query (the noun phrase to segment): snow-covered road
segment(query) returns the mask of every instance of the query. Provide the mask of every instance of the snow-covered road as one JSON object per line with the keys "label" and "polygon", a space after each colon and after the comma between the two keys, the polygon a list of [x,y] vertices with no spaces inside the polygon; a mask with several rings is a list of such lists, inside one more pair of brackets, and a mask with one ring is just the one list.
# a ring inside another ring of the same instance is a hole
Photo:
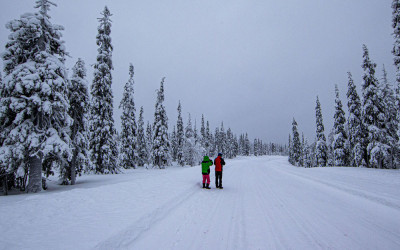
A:
{"label": "snow-covered road", "polygon": [[316,168],[310,169],[298,168],[288,165],[286,157],[250,157],[227,160],[223,178],[224,190],[215,189],[213,172],[211,176],[212,190],[200,189],[201,172],[200,167],[170,168],[166,170],[133,170],[124,175],[104,176],[83,176],[74,187],[50,186],[56,188],[36,195],[0,196],[0,249],[400,249],[400,171],[352,168]]}

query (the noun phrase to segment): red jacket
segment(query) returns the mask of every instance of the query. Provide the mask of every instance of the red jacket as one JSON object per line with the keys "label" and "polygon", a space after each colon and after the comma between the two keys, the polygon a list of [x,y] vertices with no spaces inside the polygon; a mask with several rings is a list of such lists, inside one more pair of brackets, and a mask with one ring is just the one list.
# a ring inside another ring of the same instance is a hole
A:
{"label": "red jacket", "polygon": [[220,156],[219,155],[216,159],[215,157],[214,163],[215,167],[215,171],[222,171],[223,169],[223,167],[221,166],[225,165],[224,159]]}

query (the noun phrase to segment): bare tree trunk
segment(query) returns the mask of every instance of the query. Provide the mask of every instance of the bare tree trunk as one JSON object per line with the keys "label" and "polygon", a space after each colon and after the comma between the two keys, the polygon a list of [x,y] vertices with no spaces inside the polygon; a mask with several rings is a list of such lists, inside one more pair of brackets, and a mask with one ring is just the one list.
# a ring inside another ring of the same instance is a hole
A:
{"label": "bare tree trunk", "polygon": [[31,156],[33,157],[29,157],[29,181],[28,185],[27,190],[28,193],[33,192],[33,193],[40,192],[42,189],[42,166],[41,159],[37,156]]}

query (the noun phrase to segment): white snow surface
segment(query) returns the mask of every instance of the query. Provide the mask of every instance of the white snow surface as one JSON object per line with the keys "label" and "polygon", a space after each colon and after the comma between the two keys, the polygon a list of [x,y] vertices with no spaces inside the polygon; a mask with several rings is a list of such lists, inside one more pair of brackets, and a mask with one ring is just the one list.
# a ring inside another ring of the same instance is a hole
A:
{"label": "white snow surface", "polygon": [[130,170],[118,175],[92,175],[79,177],[75,186],[58,186],[53,180],[49,184],[49,189],[38,194],[0,196],[0,249],[283,249],[400,249],[400,171],[359,168],[330,167],[320,168],[300,168],[289,165],[286,157],[274,156],[242,157],[232,160],[226,159],[223,176],[223,190],[215,189],[213,170],[211,174],[211,190],[201,189],[201,167],[170,167],[166,169],[142,169]]}

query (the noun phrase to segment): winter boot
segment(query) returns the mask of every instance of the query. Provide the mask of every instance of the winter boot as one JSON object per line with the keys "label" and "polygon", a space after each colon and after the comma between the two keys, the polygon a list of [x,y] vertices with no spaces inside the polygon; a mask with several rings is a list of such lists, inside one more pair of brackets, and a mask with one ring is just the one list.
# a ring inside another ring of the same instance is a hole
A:
{"label": "winter boot", "polygon": [[207,183],[205,188],[208,189],[212,189],[209,187],[209,183]]}
{"label": "winter boot", "polygon": [[205,183],[203,183],[203,188],[205,188]]}

